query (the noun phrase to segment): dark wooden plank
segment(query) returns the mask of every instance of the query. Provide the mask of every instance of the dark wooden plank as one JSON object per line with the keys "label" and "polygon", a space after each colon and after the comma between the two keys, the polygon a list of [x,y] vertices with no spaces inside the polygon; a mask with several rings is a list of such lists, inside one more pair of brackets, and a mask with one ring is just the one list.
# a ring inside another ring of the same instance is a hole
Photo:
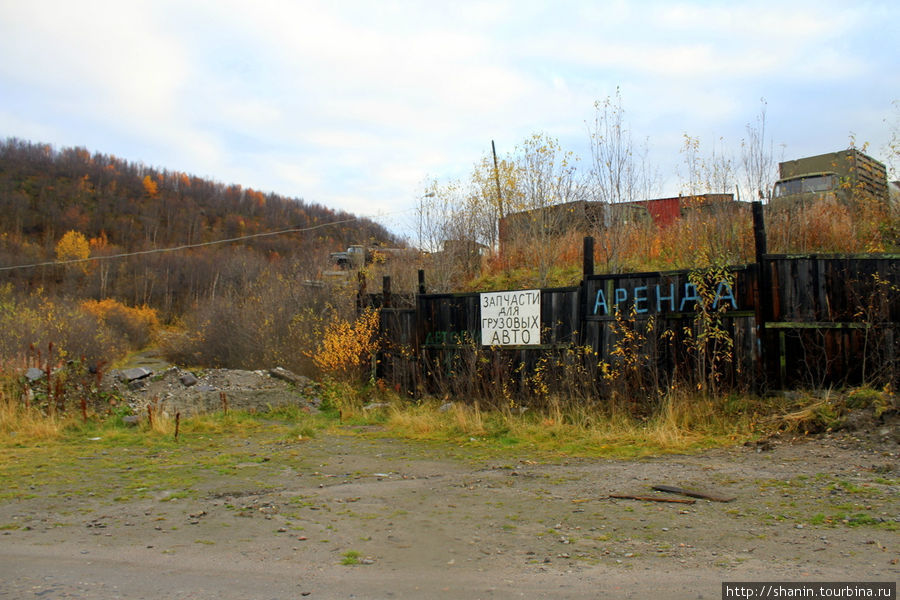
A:
{"label": "dark wooden plank", "polygon": [[694,498],[707,499],[719,502],[731,502],[737,498],[733,496],[727,496],[720,494],[690,490],[674,486],[664,485],[655,485],[651,487],[657,491],[682,495]]}
{"label": "dark wooden plank", "polygon": [[621,499],[630,499],[663,503],[695,504],[696,500],[684,499],[676,499],[657,496],[632,495],[628,494],[610,494],[608,498]]}

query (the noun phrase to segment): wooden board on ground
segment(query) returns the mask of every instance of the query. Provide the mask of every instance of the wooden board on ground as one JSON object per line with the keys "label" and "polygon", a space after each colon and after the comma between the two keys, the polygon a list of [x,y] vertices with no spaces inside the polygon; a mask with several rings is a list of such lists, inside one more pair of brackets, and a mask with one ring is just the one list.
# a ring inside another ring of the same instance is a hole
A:
{"label": "wooden board on ground", "polygon": [[658,496],[648,496],[624,494],[610,494],[609,497],[619,499],[631,499],[645,501],[688,504],[694,504],[695,500],[669,498]]}
{"label": "wooden board on ground", "polygon": [[706,499],[718,502],[731,502],[737,498],[733,496],[727,496],[720,494],[691,490],[686,489],[674,486],[664,485],[654,485],[653,490],[664,492],[682,495],[695,498]]}

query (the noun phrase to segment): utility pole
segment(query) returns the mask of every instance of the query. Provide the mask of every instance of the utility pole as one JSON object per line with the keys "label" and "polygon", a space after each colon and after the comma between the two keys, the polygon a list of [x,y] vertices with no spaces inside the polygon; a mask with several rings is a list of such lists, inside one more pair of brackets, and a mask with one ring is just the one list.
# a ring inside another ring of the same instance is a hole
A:
{"label": "utility pole", "polygon": [[494,175],[496,186],[498,211],[499,219],[503,219],[503,209],[501,189],[499,175],[498,163],[494,140],[491,141],[494,166]]}

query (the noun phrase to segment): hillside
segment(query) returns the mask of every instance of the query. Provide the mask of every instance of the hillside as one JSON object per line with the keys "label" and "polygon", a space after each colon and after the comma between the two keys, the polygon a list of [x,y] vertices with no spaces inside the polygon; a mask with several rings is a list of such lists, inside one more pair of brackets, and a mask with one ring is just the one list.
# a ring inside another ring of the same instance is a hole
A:
{"label": "hillside", "polygon": [[113,297],[132,305],[147,304],[161,310],[168,318],[181,312],[191,304],[239,280],[248,281],[270,264],[301,263],[309,278],[324,264],[317,259],[351,244],[381,242],[396,244],[394,236],[377,223],[317,204],[212,181],[181,172],[156,169],[135,162],[78,148],[54,149],[48,145],[12,139],[0,142],[0,200],[5,211],[0,224],[0,267],[51,261],[57,257],[56,247],[63,235],[72,230],[82,234],[89,243],[91,256],[106,256],[209,242],[292,228],[318,227],[312,231],[260,237],[226,245],[216,245],[163,254],[152,254],[90,263],[84,268],[45,268],[12,270],[0,272],[0,283],[11,282],[20,288],[40,288],[77,297]]}

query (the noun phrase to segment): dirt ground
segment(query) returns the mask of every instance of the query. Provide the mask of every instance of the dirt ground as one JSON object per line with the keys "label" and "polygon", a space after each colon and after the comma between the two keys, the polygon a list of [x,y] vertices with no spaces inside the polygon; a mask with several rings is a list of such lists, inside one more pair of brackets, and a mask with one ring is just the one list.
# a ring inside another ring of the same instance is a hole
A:
{"label": "dirt ground", "polygon": [[[158,599],[441,598],[720,598],[722,581],[896,581],[900,576],[900,447],[892,437],[836,435],[637,460],[543,458],[484,453],[476,441],[462,447],[406,442],[373,431],[349,429],[337,434],[213,441],[192,456],[140,448],[106,449],[92,453],[88,442],[72,456],[69,476],[42,476],[40,467],[19,482],[32,493],[7,494],[0,502],[0,598]],[[736,497],[730,502],[665,503],[609,498],[610,493],[686,498],[652,491],[655,484],[676,485]]]}

